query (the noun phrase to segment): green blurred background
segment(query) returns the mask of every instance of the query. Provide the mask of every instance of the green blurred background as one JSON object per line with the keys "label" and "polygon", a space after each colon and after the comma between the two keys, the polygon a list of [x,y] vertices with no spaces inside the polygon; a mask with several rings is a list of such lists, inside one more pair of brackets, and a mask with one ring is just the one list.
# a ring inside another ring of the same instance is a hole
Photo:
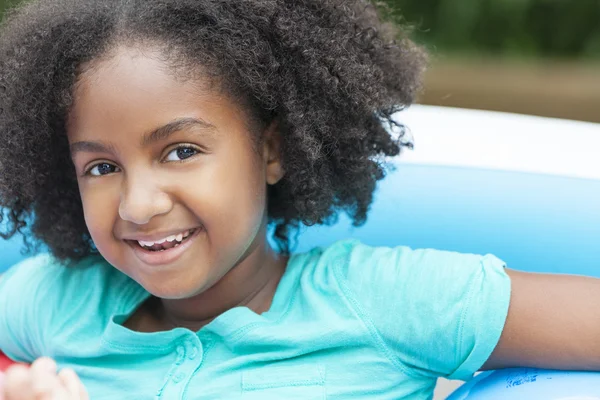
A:
{"label": "green blurred background", "polygon": [[503,111],[600,122],[600,0],[384,0],[391,18],[412,28],[413,37],[428,49],[432,57],[421,102],[431,104]]}
{"label": "green blurred background", "polygon": [[[430,67],[425,79],[425,88],[419,102],[429,104],[506,111],[600,122],[600,0],[378,0],[390,18],[410,27],[415,40],[427,48],[431,56]],[[16,4],[19,0],[0,0],[0,9]]]}
{"label": "green blurred background", "polygon": [[527,58],[590,59],[600,60],[600,1],[596,0],[386,0],[396,21],[409,22],[415,29],[417,38],[422,42],[446,52],[498,56]]}

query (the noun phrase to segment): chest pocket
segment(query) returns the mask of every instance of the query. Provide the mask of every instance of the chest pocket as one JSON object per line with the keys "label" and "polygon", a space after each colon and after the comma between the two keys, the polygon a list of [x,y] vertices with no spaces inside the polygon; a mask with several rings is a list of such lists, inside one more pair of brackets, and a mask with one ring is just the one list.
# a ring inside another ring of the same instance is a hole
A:
{"label": "chest pocket", "polygon": [[251,370],[244,371],[242,375],[242,400],[279,400],[283,399],[290,400],[326,400],[325,379],[325,370],[323,366],[314,365],[292,366],[283,366],[271,365]]}

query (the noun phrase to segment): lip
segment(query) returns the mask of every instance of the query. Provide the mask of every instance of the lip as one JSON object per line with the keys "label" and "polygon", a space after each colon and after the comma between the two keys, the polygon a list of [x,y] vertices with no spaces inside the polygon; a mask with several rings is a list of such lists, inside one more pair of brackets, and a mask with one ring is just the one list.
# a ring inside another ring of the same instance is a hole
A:
{"label": "lip", "polygon": [[194,242],[203,230],[201,227],[194,228],[195,232],[179,245],[175,247],[162,251],[151,251],[143,248],[133,240],[126,240],[126,243],[132,248],[134,253],[139,260],[148,265],[159,266],[172,263],[182,256],[182,255]]}

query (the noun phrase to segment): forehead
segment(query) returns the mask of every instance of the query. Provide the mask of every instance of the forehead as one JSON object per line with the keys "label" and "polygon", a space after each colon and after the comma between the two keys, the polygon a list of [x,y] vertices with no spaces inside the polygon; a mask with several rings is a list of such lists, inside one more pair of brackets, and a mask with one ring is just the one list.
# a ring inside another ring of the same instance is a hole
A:
{"label": "forehead", "polygon": [[[83,69],[76,86],[75,93],[77,100],[91,101],[95,97],[98,101],[104,96],[111,94],[121,97],[126,96],[132,97],[145,94],[158,94],[163,95],[175,92],[190,92],[192,88],[202,89],[206,91],[212,87],[207,80],[199,73],[194,81],[179,79],[176,75],[174,69],[169,66],[166,56],[158,48],[147,48],[117,47],[101,58],[88,63]],[[200,94],[203,90],[199,90],[196,94]]]}
{"label": "forehead", "polygon": [[196,117],[203,120],[212,119],[215,123],[229,119],[243,118],[239,107],[217,88],[213,82],[197,74],[193,80],[178,78],[170,68],[163,55],[158,50],[150,49],[141,50],[123,47],[115,50],[109,55],[87,66],[79,80],[74,91],[74,101],[68,118],[67,131],[70,138],[84,133],[113,131],[146,132],[167,121],[182,117]]}

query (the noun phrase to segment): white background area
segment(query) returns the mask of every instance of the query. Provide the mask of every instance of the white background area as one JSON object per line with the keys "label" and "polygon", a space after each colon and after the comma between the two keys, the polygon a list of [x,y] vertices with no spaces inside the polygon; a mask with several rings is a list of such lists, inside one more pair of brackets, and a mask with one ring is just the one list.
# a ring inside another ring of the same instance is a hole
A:
{"label": "white background area", "polygon": [[414,139],[415,149],[405,151],[399,159],[400,163],[473,167],[512,171],[519,171],[585,178],[600,179],[600,124],[494,112],[427,106],[414,106],[397,114],[394,119],[408,127]]}

